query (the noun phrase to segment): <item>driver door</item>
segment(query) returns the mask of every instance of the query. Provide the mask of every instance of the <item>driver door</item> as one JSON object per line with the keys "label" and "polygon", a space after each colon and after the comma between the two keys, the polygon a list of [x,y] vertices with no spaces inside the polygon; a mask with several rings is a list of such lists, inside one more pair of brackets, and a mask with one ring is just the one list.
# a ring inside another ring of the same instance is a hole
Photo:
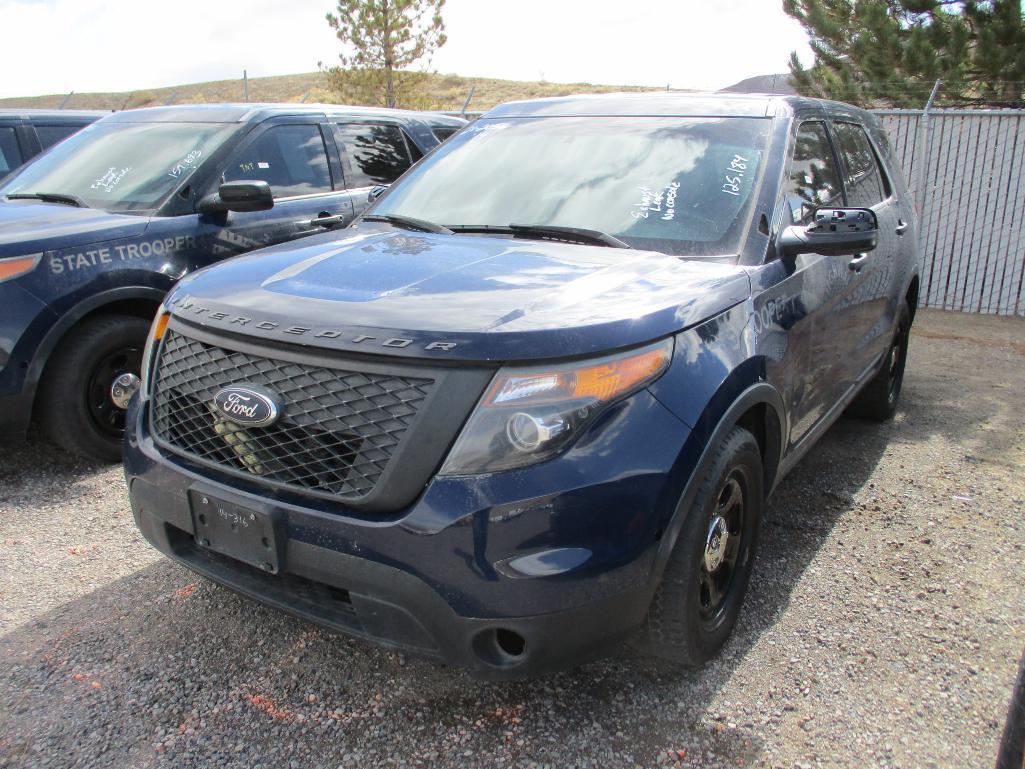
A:
{"label": "driver door", "polygon": [[316,118],[272,122],[259,129],[230,155],[217,182],[262,180],[270,184],[275,204],[270,210],[254,212],[230,212],[225,225],[206,224],[211,261],[314,234],[347,224],[353,219],[353,207],[342,181],[331,138]]}
{"label": "driver door", "polygon": [[[850,357],[857,339],[855,306],[851,303],[855,274],[849,267],[851,257],[806,253],[770,265],[786,277],[759,298],[770,310],[763,312],[770,328],[773,322],[789,319],[793,361],[786,368],[785,395],[791,415],[791,445],[795,444],[826,416],[850,386],[848,371],[851,365]],[[800,121],[794,138],[783,193],[782,227],[809,224],[817,208],[844,205],[840,168],[823,118]]]}

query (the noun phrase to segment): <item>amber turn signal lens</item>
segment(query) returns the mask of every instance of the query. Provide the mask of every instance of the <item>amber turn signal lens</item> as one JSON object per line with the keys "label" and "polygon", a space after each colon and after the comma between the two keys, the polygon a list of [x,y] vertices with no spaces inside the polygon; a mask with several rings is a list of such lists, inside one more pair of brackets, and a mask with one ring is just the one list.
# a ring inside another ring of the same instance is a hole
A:
{"label": "amber turn signal lens", "polygon": [[0,259],[0,282],[16,278],[33,270],[38,264],[41,258],[42,254],[36,254],[31,256],[5,259]]}
{"label": "amber turn signal lens", "polygon": [[162,339],[167,327],[170,316],[167,312],[162,312],[154,321],[152,329],[152,338],[154,341],[158,341]]}
{"label": "amber turn signal lens", "polygon": [[669,348],[664,345],[632,356],[622,358],[612,362],[581,369],[575,372],[575,380],[573,394],[573,398],[585,398],[590,397],[602,402],[610,400],[621,394],[633,389],[637,385],[652,377],[663,369],[668,362]]}
{"label": "amber turn signal lens", "polygon": [[485,404],[551,403],[568,400],[591,399],[600,403],[608,402],[630,391],[659,374],[668,364],[672,351],[671,344],[663,342],[634,352],[614,356],[576,368],[570,363],[549,370],[539,369],[521,372],[511,371],[507,374],[499,374],[485,398]]}

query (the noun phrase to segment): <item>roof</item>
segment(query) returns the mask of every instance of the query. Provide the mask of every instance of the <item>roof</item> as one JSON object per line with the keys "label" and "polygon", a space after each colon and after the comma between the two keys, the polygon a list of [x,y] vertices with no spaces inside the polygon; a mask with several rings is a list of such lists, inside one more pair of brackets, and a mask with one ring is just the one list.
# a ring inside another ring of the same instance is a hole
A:
{"label": "roof", "polygon": [[767,117],[792,114],[803,108],[819,109],[841,107],[846,111],[857,110],[852,107],[805,97],[766,94],[702,93],[663,91],[580,95],[514,102],[501,105],[484,114],[482,118],[509,117],[573,116],[650,116]]}
{"label": "roof", "polygon": [[138,123],[143,122],[189,122],[234,123],[254,121],[285,115],[338,115],[377,118],[385,117],[401,120],[418,120],[435,123],[443,122],[461,126],[464,121],[434,113],[423,113],[407,110],[328,104],[299,104],[251,103],[235,104],[218,104],[178,105],[133,109],[107,115],[106,122]]}
{"label": "roof", "polygon": [[108,110],[70,110],[27,108],[2,108],[0,112],[0,118],[44,118],[48,119],[65,118],[88,118],[95,119],[112,113]]}

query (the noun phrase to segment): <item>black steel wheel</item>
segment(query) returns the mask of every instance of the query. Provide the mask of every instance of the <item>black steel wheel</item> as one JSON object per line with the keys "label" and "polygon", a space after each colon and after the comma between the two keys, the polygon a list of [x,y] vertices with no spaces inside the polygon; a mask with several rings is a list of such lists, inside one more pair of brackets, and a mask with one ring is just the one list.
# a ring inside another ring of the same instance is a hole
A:
{"label": "black steel wheel", "polygon": [[700,665],[719,651],[735,626],[751,575],[757,546],[759,523],[764,502],[763,475],[761,450],[754,436],[746,429],[735,426],[716,448],[690,508],[676,513],[683,516],[683,524],[666,564],[661,583],[655,594],[644,626],[633,643],[636,647],[657,657],[690,665]]}
{"label": "black steel wheel", "polygon": [[35,414],[48,438],[57,445],[71,452],[103,461],[115,462],[120,460],[124,423],[124,412],[115,406],[111,396],[111,386],[119,375],[125,373],[139,374],[142,355],[149,323],[141,318],[119,315],[105,315],[88,319],[72,330],[61,342],[50,358],[36,400]]}
{"label": "black steel wheel", "polygon": [[123,434],[125,412],[114,404],[111,394],[111,387],[118,376],[127,372],[139,376],[143,348],[129,341],[125,347],[115,350],[97,363],[89,379],[87,399],[90,415],[97,430],[108,436],[119,440]]}
{"label": "black steel wheel", "polygon": [[715,508],[708,523],[705,547],[700,567],[699,599],[701,620],[709,627],[715,627],[722,619],[733,589],[738,565],[744,548],[745,496],[744,486],[746,482],[741,469],[737,468],[728,475],[718,493]]}

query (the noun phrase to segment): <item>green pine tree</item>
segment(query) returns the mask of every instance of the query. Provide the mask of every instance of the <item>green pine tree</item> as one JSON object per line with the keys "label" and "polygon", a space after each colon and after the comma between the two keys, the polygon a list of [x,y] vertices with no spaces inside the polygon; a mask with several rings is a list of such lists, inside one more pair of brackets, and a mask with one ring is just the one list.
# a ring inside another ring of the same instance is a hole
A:
{"label": "green pine tree", "polygon": [[783,0],[783,11],[800,22],[809,35],[815,62],[805,69],[794,52],[790,59],[791,82],[800,94],[843,100],[863,106],[923,107],[937,78],[943,83],[936,103],[944,105],[1019,107],[1025,105],[1025,14],[1020,0]]}
{"label": "green pine tree", "polygon": [[426,79],[426,73],[410,70],[416,65],[428,66],[432,56],[446,41],[441,11],[445,0],[338,0],[336,12],[327,14],[326,19],[343,45],[343,50],[339,57],[341,65],[326,70],[329,86],[345,101],[350,103],[392,107],[400,106],[419,108],[430,106],[424,103],[422,87]]}

